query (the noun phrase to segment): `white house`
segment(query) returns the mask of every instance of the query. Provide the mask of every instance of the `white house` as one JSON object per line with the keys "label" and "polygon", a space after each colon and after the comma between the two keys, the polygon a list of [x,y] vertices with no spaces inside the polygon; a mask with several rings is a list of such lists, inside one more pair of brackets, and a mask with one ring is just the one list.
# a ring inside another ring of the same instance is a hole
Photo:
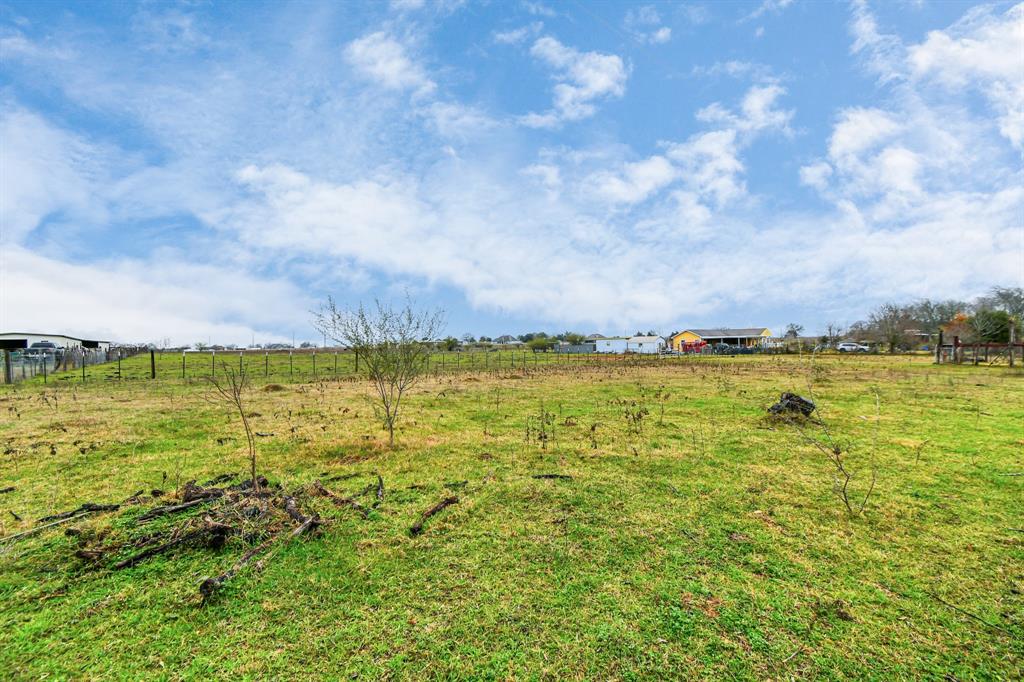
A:
{"label": "white house", "polygon": [[68,350],[79,348],[108,350],[112,342],[107,341],[83,339],[61,334],[50,334],[15,332],[0,333],[0,349],[14,350],[28,348],[34,343],[48,341],[63,349]]}
{"label": "white house", "polygon": [[665,339],[659,336],[652,336],[640,335],[631,337],[627,339],[626,350],[628,352],[643,354],[657,354],[663,351],[666,344]]}
{"label": "white house", "polygon": [[628,339],[625,337],[602,337],[592,340],[596,347],[594,352],[601,353],[625,353],[627,349]]}

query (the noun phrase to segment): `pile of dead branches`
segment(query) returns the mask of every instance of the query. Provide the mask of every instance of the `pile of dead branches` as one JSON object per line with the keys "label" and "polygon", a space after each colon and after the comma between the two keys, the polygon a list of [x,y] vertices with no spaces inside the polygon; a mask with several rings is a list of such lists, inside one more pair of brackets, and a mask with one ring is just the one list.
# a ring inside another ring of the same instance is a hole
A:
{"label": "pile of dead branches", "polygon": [[[147,500],[160,499],[162,503],[127,518],[132,520],[116,534],[109,529],[98,532],[69,525],[64,534],[77,539],[78,548],[75,555],[94,569],[122,570],[136,566],[154,557],[188,549],[221,549],[232,539],[248,548],[225,572],[201,580],[199,594],[204,602],[213,597],[222,586],[242,571],[260,571],[280,548],[296,537],[312,533],[327,522],[314,510],[308,509],[313,498],[325,498],[337,506],[357,511],[365,519],[384,499],[385,491],[382,477],[374,473],[372,482],[360,492],[351,496],[336,494],[319,481],[292,491],[287,491],[261,477],[231,484],[238,476],[226,474],[200,484],[190,481],[172,496],[164,496],[163,491],[155,490],[147,497],[141,490],[120,504],[86,503],[73,510],[45,517],[32,529],[0,539],[4,544],[99,513],[125,511],[124,507],[138,505]],[[356,499],[372,494],[373,501],[365,505]]]}

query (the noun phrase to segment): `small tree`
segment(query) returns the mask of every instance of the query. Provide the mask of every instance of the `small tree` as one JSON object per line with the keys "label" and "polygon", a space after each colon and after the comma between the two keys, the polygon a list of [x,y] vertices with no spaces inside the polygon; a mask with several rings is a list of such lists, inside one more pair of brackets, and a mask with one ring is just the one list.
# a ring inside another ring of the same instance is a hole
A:
{"label": "small tree", "polygon": [[427,370],[431,346],[422,339],[435,339],[443,325],[443,311],[417,311],[410,299],[399,309],[376,300],[372,310],[361,305],[353,311],[339,309],[331,297],[314,317],[314,326],[322,333],[336,342],[355,351],[367,369],[383,411],[383,425],[388,430],[390,444],[394,446],[394,433],[403,397]]}
{"label": "small tree", "polygon": [[249,377],[244,368],[240,367],[236,369],[226,363],[221,363],[221,372],[208,379],[214,390],[211,397],[212,401],[226,403],[238,412],[246,435],[252,488],[253,492],[259,492],[259,482],[257,476],[257,458],[254,435],[245,408]]}
{"label": "small tree", "polygon": [[569,344],[574,345],[579,345],[585,342],[585,337],[581,334],[573,332],[569,332],[565,334],[565,339]]}
{"label": "small tree", "polygon": [[839,339],[843,334],[843,328],[838,322],[830,322],[825,325],[825,331],[826,343],[830,346],[835,346]]}
{"label": "small tree", "polygon": [[552,340],[548,338],[535,337],[527,342],[527,346],[534,352],[545,351],[545,352],[551,348],[553,344]]}
{"label": "small tree", "polygon": [[439,342],[442,350],[449,351],[453,351],[460,346],[459,340],[451,336],[449,336]]}
{"label": "small tree", "polygon": [[799,337],[804,330],[804,326],[797,323],[789,323],[785,333],[785,337],[795,339]]}

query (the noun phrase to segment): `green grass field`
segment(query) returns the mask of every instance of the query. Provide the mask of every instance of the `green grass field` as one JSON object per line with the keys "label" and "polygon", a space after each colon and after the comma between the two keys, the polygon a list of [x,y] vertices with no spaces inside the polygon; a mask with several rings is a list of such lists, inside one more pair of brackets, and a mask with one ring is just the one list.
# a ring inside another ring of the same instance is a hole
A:
{"label": "green grass field", "polygon": [[[377,471],[386,485],[386,499],[366,518],[316,497],[306,503],[331,522],[317,533],[283,544],[262,569],[242,572],[211,602],[201,605],[196,585],[230,566],[249,546],[238,536],[220,550],[184,547],[123,570],[75,557],[83,540],[137,534],[134,518],[157,501],[94,515],[0,546],[0,676],[4,679],[309,679],[1022,679],[1024,663],[1024,373],[1003,368],[931,365],[927,358],[746,356],[651,363],[558,364],[433,374],[417,387],[404,408],[395,449],[388,448],[366,384],[356,379],[288,382],[272,374],[277,391],[255,386],[250,402],[263,474],[289,491],[351,472],[360,475],[326,484],[340,494],[358,493]],[[0,391],[1,488],[0,536],[31,529],[38,518],[88,502],[119,503],[140,489],[165,489],[165,503],[189,480],[245,470],[244,437],[227,407],[208,402],[209,389],[201,380],[107,381],[107,367],[90,368],[90,379],[35,381]],[[853,475],[850,494],[858,504],[877,475],[863,514],[850,516],[834,490],[834,466],[808,439],[821,437],[821,427],[770,421],[764,411],[785,390],[812,394]],[[417,538],[407,532],[423,511],[450,494],[460,501],[429,520]],[[130,361],[144,374],[149,357]],[[532,478],[550,472],[572,479]]]}

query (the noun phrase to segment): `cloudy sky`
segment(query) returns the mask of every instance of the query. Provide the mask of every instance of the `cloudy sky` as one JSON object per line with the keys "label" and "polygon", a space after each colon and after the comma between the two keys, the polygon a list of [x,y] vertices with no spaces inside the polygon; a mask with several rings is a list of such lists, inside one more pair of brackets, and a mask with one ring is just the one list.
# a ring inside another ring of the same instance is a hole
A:
{"label": "cloudy sky", "polygon": [[1024,5],[939,2],[830,3],[793,0],[717,3],[479,2],[400,0],[370,3],[114,3],[0,2],[0,221],[0,331],[62,331],[129,341],[240,342],[313,338],[309,312],[329,293],[344,303],[412,294],[420,303],[446,309],[449,333],[497,334],[537,329],[615,332],[720,325],[783,327],[792,320],[818,331],[827,321],[852,322],[877,302],[921,297],[971,297],[994,285],[1024,284]]}

